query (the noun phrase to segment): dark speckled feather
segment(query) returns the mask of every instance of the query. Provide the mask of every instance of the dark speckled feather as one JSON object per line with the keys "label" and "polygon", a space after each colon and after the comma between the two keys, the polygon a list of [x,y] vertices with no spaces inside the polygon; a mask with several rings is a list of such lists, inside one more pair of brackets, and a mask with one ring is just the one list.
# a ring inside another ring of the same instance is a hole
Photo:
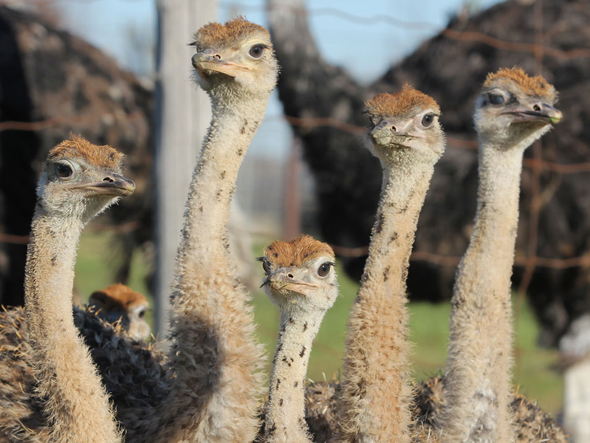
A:
{"label": "dark speckled feather", "polygon": [[[117,418],[127,430],[127,437],[132,437],[138,429],[128,427],[130,423],[142,423],[137,418],[138,412],[145,407],[154,408],[161,403],[167,392],[166,374],[163,355],[151,346],[131,339],[120,330],[102,321],[89,310],[74,308],[74,321],[91,352],[92,357],[99,370],[106,388],[112,399],[117,411]],[[41,403],[32,396],[35,386],[31,359],[32,351],[28,341],[28,333],[22,308],[0,311],[0,411],[0,442],[26,442],[35,443],[48,441],[49,429],[45,426]]]}

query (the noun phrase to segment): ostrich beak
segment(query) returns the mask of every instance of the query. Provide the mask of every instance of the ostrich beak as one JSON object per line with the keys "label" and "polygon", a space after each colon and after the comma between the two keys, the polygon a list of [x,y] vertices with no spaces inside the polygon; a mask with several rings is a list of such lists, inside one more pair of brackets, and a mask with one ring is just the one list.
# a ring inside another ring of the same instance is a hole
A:
{"label": "ostrich beak", "polygon": [[561,121],[563,115],[561,111],[545,103],[536,103],[532,106],[533,110],[528,107],[519,108],[515,110],[506,112],[503,114],[511,114],[514,118],[514,122],[541,122],[549,124],[555,124]]}
{"label": "ostrich beak", "polygon": [[307,296],[305,292],[306,288],[315,288],[318,286],[296,278],[295,270],[291,268],[280,268],[275,272],[269,276],[265,282],[273,291],[284,295],[288,295],[288,293],[296,293],[303,296]]}
{"label": "ostrich beak", "polygon": [[240,71],[249,70],[251,69],[245,65],[222,59],[219,54],[197,53],[192,56],[192,64],[196,71],[202,76],[206,75],[211,72],[221,73],[229,76],[235,78]]}
{"label": "ostrich beak", "polygon": [[128,196],[133,194],[135,190],[135,183],[131,180],[117,174],[109,174],[100,182],[95,182],[76,185],[71,187],[74,189],[81,189],[91,191],[87,194],[87,198],[94,195]]}
{"label": "ostrich beak", "polygon": [[412,138],[411,134],[407,132],[407,128],[394,121],[391,119],[384,119],[370,131],[370,135],[374,142],[381,145],[386,145],[393,144],[404,145],[405,141]]}

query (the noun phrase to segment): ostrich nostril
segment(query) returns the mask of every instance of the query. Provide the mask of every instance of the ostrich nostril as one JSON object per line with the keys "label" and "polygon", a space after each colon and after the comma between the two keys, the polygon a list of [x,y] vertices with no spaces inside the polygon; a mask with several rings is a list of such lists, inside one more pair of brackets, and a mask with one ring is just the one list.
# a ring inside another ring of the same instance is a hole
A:
{"label": "ostrich nostril", "polygon": [[115,181],[110,177],[106,177],[102,180],[105,182],[109,182],[113,183]]}
{"label": "ostrich nostril", "polygon": [[221,56],[219,54],[215,54],[213,57],[219,60],[221,59]]}
{"label": "ostrich nostril", "polygon": [[395,126],[392,126],[391,129],[393,132],[397,132],[397,130]]}
{"label": "ostrich nostril", "polygon": [[286,275],[288,276],[287,277],[291,279],[295,278],[294,277],[294,275],[290,273]]}
{"label": "ostrich nostril", "polygon": [[541,107],[539,105],[535,104],[533,107],[533,110],[537,112],[541,111]]}

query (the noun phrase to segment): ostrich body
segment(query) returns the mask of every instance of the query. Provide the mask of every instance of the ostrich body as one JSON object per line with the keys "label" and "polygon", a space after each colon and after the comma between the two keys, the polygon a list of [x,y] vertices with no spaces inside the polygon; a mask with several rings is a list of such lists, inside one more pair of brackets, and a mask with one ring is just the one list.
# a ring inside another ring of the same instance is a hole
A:
{"label": "ostrich body", "polygon": [[151,329],[149,325],[145,320],[145,314],[149,309],[148,301],[144,295],[131,289],[127,286],[119,283],[111,285],[104,289],[94,292],[90,295],[88,303],[93,309],[98,317],[109,323],[120,325],[121,328],[132,338],[138,340],[144,340],[149,337]]}
{"label": "ostrich body", "polygon": [[[75,137],[61,143],[50,151],[38,187],[38,200],[31,228],[31,240],[28,247],[25,283],[25,314],[34,376],[37,381],[34,392],[26,393],[38,398],[45,426],[31,436],[33,441],[71,442],[86,441],[110,443],[121,441],[110,402],[86,347],[79,336],[72,315],[72,293],[77,243],[83,228],[92,218],[105,209],[119,197],[132,194],[136,185],[120,175],[122,154],[107,146],[95,146],[80,138]],[[3,389],[0,398],[4,417],[0,422],[0,430],[11,427],[10,421],[15,418],[11,406],[16,399],[7,394],[10,390]],[[2,372],[7,375],[20,370],[19,365],[8,363]]]}
{"label": "ostrich body", "polygon": [[335,271],[334,254],[331,247],[308,236],[302,236],[290,242],[275,241],[266,249],[262,259],[267,278],[263,284],[270,299],[280,310],[280,331],[273,363],[269,399],[266,410],[264,442],[269,443],[309,443],[313,441],[305,423],[305,386],[307,369],[313,341],[318,332],[325,313],[334,303],[338,295],[338,285]]}
{"label": "ostrich body", "polygon": [[373,152],[381,161],[384,171],[384,179],[376,223],[373,229],[368,261],[366,265],[357,298],[351,311],[341,394],[337,405],[339,416],[335,442],[410,442],[410,434],[412,391],[409,383],[408,342],[408,322],[406,284],[407,270],[419,214],[423,204],[436,163],[444,151],[445,137],[438,122],[439,108],[433,99],[406,85],[398,94],[380,94],[366,104],[374,127],[369,131],[373,141]]}
{"label": "ostrich body", "polygon": [[474,118],[479,140],[479,167],[480,181],[474,230],[468,249],[459,265],[452,303],[449,352],[445,370],[445,387],[446,407],[439,425],[445,442],[512,442],[515,438],[510,409],[510,382],[512,362],[511,340],[512,336],[510,286],[518,219],[518,203],[523,154],[526,148],[548,131],[552,123],[561,120],[561,112],[552,107],[556,99],[556,90],[541,77],[528,77],[521,69],[502,69],[488,76],[477,104]]}
{"label": "ostrich body", "polygon": [[[258,372],[262,363],[261,348],[254,341],[254,324],[245,289],[236,279],[235,267],[227,250],[227,223],[230,204],[239,167],[266,109],[268,99],[275,85],[278,69],[268,31],[243,19],[236,19],[225,24],[209,23],[195,34],[197,53],[192,59],[195,70],[195,79],[211,98],[213,110],[212,120],[191,183],[181,243],[177,258],[176,278],[171,299],[171,331],[169,354],[164,356],[150,346],[115,334],[111,328],[86,317],[82,318],[84,333],[108,391],[112,398],[127,442],[241,442],[254,440],[259,423],[256,416],[262,385]],[[29,417],[36,417],[38,411],[34,403],[25,403],[21,409],[30,411]],[[15,357],[28,369],[31,363],[30,359],[17,353]],[[26,434],[22,426],[15,433]],[[25,368],[23,377],[30,375]]]}

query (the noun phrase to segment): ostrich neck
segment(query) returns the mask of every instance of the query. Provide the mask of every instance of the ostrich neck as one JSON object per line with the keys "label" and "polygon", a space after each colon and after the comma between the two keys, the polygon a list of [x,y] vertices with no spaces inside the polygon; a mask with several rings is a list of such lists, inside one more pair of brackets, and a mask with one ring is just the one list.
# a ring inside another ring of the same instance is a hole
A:
{"label": "ostrich neck", "polygon": [[267,443],[298,443],[311,442],[305,423],[305,404],[304,400],[307,369],[313,341],[319,330],[325,311],[314,311],[304,315],[293,313],[281,313],[280,331],[273,363],[273,368],[270,383],[270,392],[266,415],[265,428]]}
{"label": "ostrich neck", "polygon": [[[434,170],[433,165],[418,163],[409,165],[404,163],[385,169],[381,196],[371,240],[369,255],[357,299],[376,299],[374,295],[378,293],[391,298],[406,297],[405,271],[407,270],[419,216]],[[408,174],[406,168],[412,168],[412,173]]]}
{"label": "ostrich neck", "polygon": [[153,427],[145,430],[146,437],[155,442],[186,441],[228,442],[254,439],[258,424],[256,417],[257,400],[262,388],[258,373],[261,363],[260,349],[255,340],[254,322],[246,291],[238,282],[236,269],[228,252],[227,226],[231,201],[240,165],[266,109],[268,95],[238,99],[228,104],[229,97],[212,94],[213,115],[190,186],[180,247],[177,256],[176,278],[171,298],[171,335],[169,353],[169,367],[174,374],[169,396],[159,409],[151,412],[154,416]]}
{"label": "ostrich neck", "polygon": [[208,268],[219,265],[217,260],[223,260],[226,255],[225,250],[228,246],[227,233],[230,206],[240,166],[265,111],[268,97],[248,100],[244,99],[230,105],[220,98],[212,97],[212,120],[207,132],[190,187],[178,260],[181,278],[185,268],[189,267],[195,271],[202,270],[204,274],[208,274]]}
{"label": "ostrich neck", "polygon": [[25,283],[25,310],[30,339],[35,355],[35,369],[38,380],[38,394],[45,399],[44,408],[55,441],[73,441],[116,442],[120,440],[107,396],[86,347],[78,335],[73,319],[72,294],[77,243],[84,225],[80,220],[50,216],[38,205],[32,225],[31,240],[28,249]]}
{"label": "ostrich neck", "polygon": [[448,405],[442,425],[449,442],[454,441],[511,442],[513,438],[510,428],[509,409],[511,354],[511,318],[510,287],[518,218],[518,207],[523,149],[514,148],[501,150],[480,143],[479,173],[480,177],[477,209],[474,229],[469,246],[459,266],[452,302],[449,352],[445,374],[445,387]]}
{"label": "ostrich neck", "polygon": [[[517,230],[519,198],[523,151],[519,150],[500,152],[493,149],[487,149],[483,146],[479,156],[479,182],[477,208],[473,233],[466,253],[461,262],[457,276],[457,287],[455,291],[459,297],[488,297],[500,290],[504,298],[508,297],[514,257],[514,252]],[[466,293],[462,284],[467,281],[478,282],[475,290]]]}
{"label": "ostrich neck", "polygon": [[[406,286],[407,270],[418,219],[434,169],[432,164],[410,162],[406,159],[385,170],[381,199],[371,241],[368,259],[357,298],[351,312],[344,370],[343,392],[340,405],[342,441],[386,441],[405,442],[409,441],[411,390],[408,384],[408,322]],[[359,439],[354,439],[354,435],[364,435]]]}

